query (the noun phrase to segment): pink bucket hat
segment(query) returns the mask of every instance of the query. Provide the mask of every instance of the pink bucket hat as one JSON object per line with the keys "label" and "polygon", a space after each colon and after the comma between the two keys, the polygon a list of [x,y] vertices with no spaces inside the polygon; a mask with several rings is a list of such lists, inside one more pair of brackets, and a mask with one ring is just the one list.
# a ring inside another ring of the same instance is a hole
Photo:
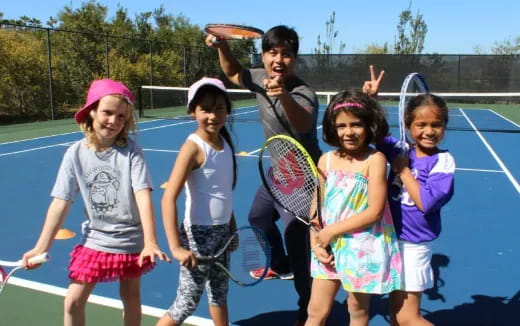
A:
{"label": "pink bucket hat", "polygon": [[204,86],[211,86],[215,87],[219,89],[225,93],[227,98],[227,90],[224,84],[220,80],[215,78],[203,77],[203,78],[197,81],[190,86],[188,92],[188,101],[187,105],[189,109],[191,103],[195,97],[200,88]]}
{"label": "pink bucket hat", "polygon": [[90,110],[92,109],[94,104],[99,101],[103,97],[109,95],[121,95],[126,97],[132,104],[135,103],[135,98],[131,91],[121,82],[108,79],[100,79],[92,82],[89,88],[87,95],[86,102],[82,108],[76,112],[75,117],[77,123],[82,123],[85,119]]}

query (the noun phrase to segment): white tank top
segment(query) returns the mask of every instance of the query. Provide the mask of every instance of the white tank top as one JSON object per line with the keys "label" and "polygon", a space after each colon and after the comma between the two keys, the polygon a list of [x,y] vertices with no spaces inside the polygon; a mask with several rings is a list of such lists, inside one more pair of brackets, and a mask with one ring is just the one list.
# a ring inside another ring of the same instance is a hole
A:
{"label": "white tank top", "polygon": [[226,141],[222,139],[224,146],[223,150],[217,151],[196,134],[190,134],[187,139],[197,144],[201,149],[206,157],[201,167],[192,171],[189,175],[185,184],[186,199],[184,225],[216,225],[229,223],[232,211],[233,158],[231,149]]}

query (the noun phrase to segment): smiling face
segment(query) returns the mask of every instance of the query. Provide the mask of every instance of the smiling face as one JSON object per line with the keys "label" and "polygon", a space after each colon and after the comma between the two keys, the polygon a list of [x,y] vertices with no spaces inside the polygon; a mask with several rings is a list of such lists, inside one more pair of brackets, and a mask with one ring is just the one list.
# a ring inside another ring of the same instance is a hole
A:
{"label": "smiling face", "polygon": [[414,140],[417,148],[418,154],[423,154],[430,155],[438,151],[437,146],[443,139],[445,131],[445,122],[440,108],[432,104],[427,104],[416,108],[413,114],[413,118],[408,128],[410,135]]}
{"label": "smiling face", "polygon": [[228,105],[224,96],[220,94],[207,92],[205,94],[201,95],[196,104],[194,110],[189,114],[194,117],[197,122],[199,130],[210,135],[217,135],[225,124],[228,114]]}
{"label": "smiling face", "polygon": [[123,98],[116,96],[109,95],[100,99],[96,109],[90,110],[90,116],[92,119],[92,125],[96,138],[100,145],[107,146],[111,146],[115,141],[120,132],[121,132],[130,118],[131,110],[130,104]]}
{"label": "smiling face", "polygon": [[277,45],[267,51],[262,53],[262,59],[265,69],[267,73],[270,78],[276,77],[280,77],[284,80],[293,75],[295,67],[296,61],[296,56],[290,48],[284,45]]}
{"label": "smiling face", "polygon": [[339,144],[342,149],[349,153],[355,153],[365,148],[367,144],[367,126],[362,120],[350,112],[342,110],[336,115],[335,128],[338,136]]}

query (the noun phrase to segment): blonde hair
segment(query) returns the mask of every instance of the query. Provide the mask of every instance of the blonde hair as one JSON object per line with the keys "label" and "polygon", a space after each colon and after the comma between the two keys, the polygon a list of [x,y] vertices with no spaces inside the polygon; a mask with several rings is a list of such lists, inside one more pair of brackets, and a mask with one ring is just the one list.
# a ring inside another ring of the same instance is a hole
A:
{"label": "blonde hair", "polygon": [[[121,103],[127,104],[127,111],[128,115],[123,128],[119,134],[117,135],[114,143],[120,147],[125,147],[128,143],[129,133],[136,134],[136,123],[133,110],[134,106],[132,102],[125,96],[121,95],[114,94],[112,95],[108,95],[119,99]],[[81,130],[83,131],[87,140],[87,144],[96,148],[99,147],[95,135],[95,131],[93,127],[93,120],[89,112],[86,116],[84,120],[80,125]],[[99,103],[99,101],[92,105],[90,111],[97,110]]]}

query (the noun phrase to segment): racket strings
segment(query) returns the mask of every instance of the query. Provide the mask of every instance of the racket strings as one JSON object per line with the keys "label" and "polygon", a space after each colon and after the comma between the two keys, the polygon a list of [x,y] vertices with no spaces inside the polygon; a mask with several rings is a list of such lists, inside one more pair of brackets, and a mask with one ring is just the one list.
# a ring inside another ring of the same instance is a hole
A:
{"label": "racket strings", "polygon": [[406,152],[408,150],[408,146],[406,136],[406,132],[405,115],[406,107],[410,99],[420,94],[428,93],[429,89],[427,84],[423,77],[418,73],[412,73],[407,75],[402,85],[400,94],[399,103],[398,113],[399,117],[399,141],[398,145],[401,149],[402,152]]}
{"label": "racket strings", "polygon": [[236,279],[245,283],[249,282],[251,279],[250,272],[257,269],[266,270],[268,269],[269,246],[268,242],[264,235],[260,233],[260,231],[255,228],[244,228],[237,233],[231,244],[230,248],[234,247],[235,251],[231,251],[231,269],[232,273]]}
{"label": "racket strings", "polygon": [[285,141],[275,141],[267,145],[270,154],[271,166],[267,174],[271,180],[272,185],[270,188],[273,195],[285,208],[302,217],[308,218],[313,200],[315,196],[315,191],[318,181],[307,157],[292,143]]}

